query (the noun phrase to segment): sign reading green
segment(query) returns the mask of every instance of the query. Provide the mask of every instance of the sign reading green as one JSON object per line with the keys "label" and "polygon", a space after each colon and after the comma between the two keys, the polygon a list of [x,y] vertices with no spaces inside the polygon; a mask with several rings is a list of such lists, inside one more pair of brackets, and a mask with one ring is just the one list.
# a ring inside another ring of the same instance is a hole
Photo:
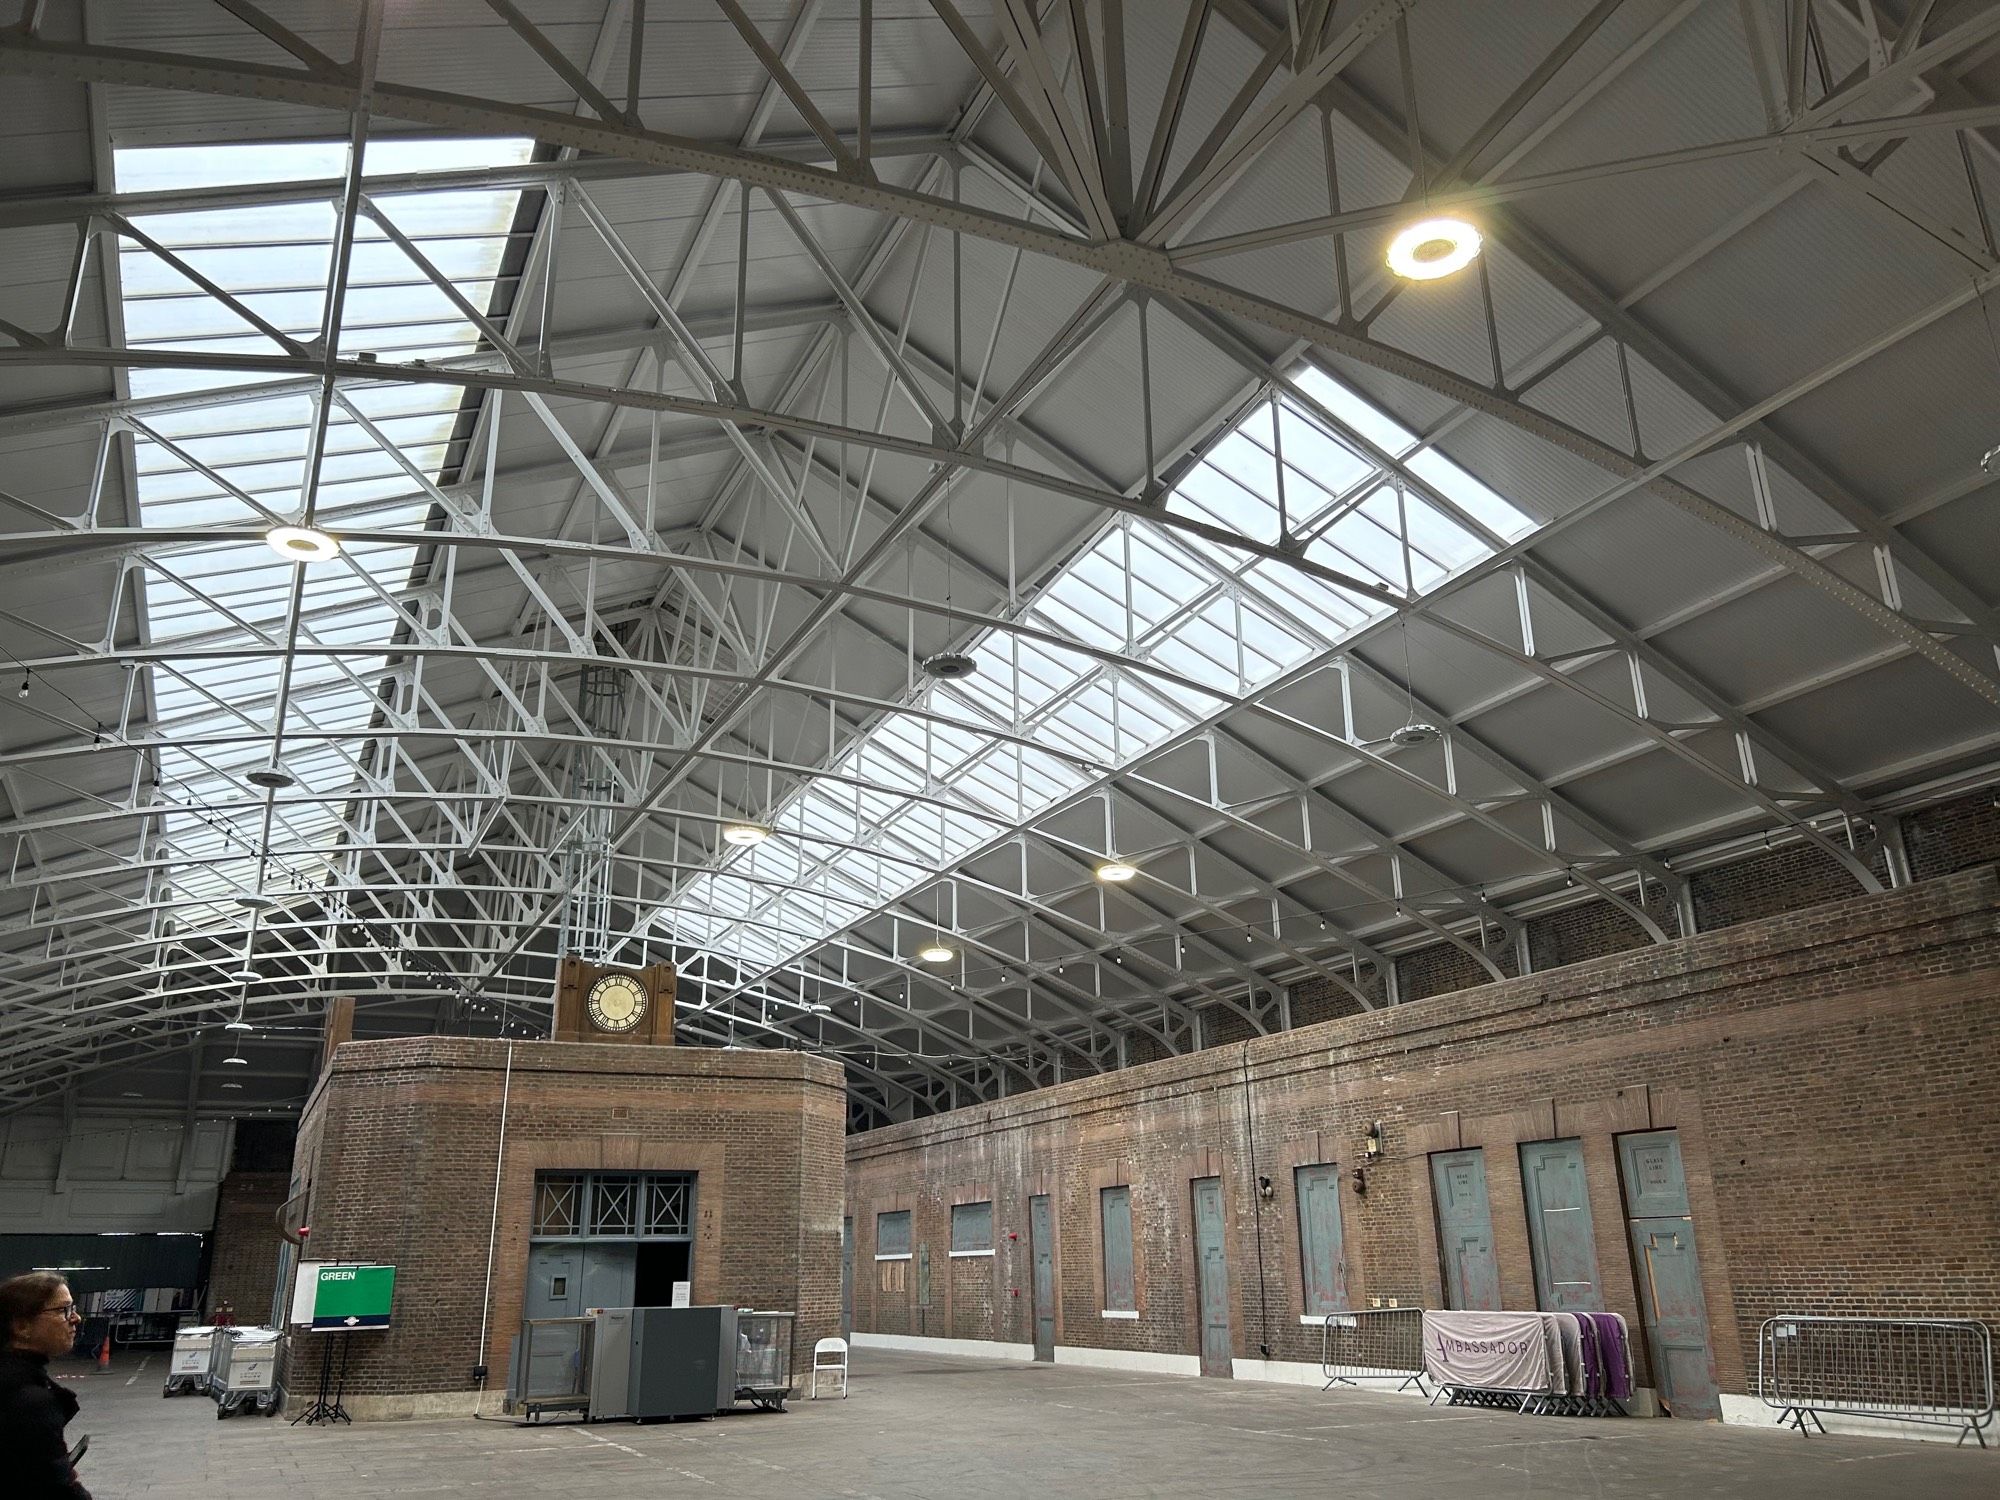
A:
{"label": "sign reading green", "polygon": [[312,1305],[311,1327],[317,1331],[353,1331],[389,1328],[396,1268],[386,1265],[321,1264],[317,1265],[315,1293]]}

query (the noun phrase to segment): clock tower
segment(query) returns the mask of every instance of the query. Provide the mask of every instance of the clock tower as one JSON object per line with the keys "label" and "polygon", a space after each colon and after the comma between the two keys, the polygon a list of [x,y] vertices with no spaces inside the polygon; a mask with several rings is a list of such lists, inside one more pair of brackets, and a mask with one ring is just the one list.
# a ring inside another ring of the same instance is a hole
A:
{"label": "clock tower", "polygon": [[673,1045],[676,974],[673,964],[659,963],[639,971],[602,965],[568,954],[559,961],[552,1040],[560,1042],[604,1042],[630,1044]]}

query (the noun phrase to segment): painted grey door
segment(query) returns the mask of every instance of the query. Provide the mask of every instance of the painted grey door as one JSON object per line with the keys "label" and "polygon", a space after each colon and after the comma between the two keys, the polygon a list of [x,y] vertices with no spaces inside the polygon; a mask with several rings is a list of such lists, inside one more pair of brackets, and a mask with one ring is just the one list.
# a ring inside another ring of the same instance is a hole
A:
{"label": "painted grey door", "polygon": [[623,1308],[632,1306],[636,1279],[637,1245],[631,1242],[584,1245],[582,1256],[582,1312],[603,1308]]}
{"label": "painted grey door", "polygon": [[1303,1269],[1304,1312],[1309,1316],[1347,1309],[1339,1204],[1340,1171],[1335,1164],[1321,1164],[1297,1168],[1295,1179]]}
{"label": "painted grey door", "polygon": [[[522,1313],[525,1320],[581,1317],[583,1308],[582,1248],[572,1243],[535,1245],[531,1250]],[[539,1329],[530,1346],[523,1394],[552,1394],[574,1388],[581,1356],[581,1334],[574,1328]]]}
{"label": "painted grey door", "polygon": [[1432,1179],[1448,1307],[1461,1310],[1500,1310],[1502,1305],[1492,1235],[1491,1219],[1482,1150],[1475,1148],[1431,1156]]}
{"label": "painted grey door", "polygon": [[1233,1376],[1233,1355],[1221,1185],[1219,1178],[1204,1178],[1193,1181],[1193,1199],[1201,1373],[1206,1376]]}
{"label": "painted grey door", "polygon": [[1052,1362],[1055,1334],[1055,1282],[1050,1200],[1045,1194],[1030,1198],[1030,1249],[1032,1265],[1032,1290],[1034,1359],[1041,1362]]}
{"label": "painted grey door", "polygon": [[1719,1419],[1719,1398],[1706,1314],[1695,1231],[1689,1207],[1677,1133],[1671,1130],[1621,1136],[1619,1142],[1624,1193],[1640,1303],[1656,1386],[1663,1405],[1675,1416]]}
{"label": "painted grey door", "polygon": [[1604,1308],[1591,1215],[1587,1196],[1581,1140],[1572,1139],[1525,1143],[1520,1148],[1523,1185],[1539,1308],[1551,1312],[1603,1312]]}
{"label": "painted grey door", "polygon": [[853,1325],[854,1242],[854,1226],[852,1216],[847,1216],[842,1219],[842,1232],[841,1333],[843,1337],[851,1336]]}

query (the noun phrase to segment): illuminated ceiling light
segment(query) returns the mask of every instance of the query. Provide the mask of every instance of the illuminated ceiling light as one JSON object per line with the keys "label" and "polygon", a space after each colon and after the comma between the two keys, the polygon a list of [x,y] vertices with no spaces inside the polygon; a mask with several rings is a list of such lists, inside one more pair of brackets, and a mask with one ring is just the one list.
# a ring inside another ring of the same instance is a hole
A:
{"label": "illuminated ceiling light", "polygon": [[252,983],[259,982],[262,976],[255,968],[245,967],[229,973],[227,977],[233,981],[244,983]]}
{"label": "illuminated ceiling light", "polygon": [[245,780],[254,786],[269,790],[278,790],[288,788],[295,784],[296,778],[276,765],[273,765],[250,770],[245,776]]}
{"label": "illuminated ceiling light", "polygon": [[225,1023],[222,1029],[226,1031],[237,1032],[248,1032],[254,1030],[253,1025],[239,1015],[230,1021]]}
{"label": "illuminated ceiling light", "polygon": [[722,837],[725,843],[740,847],[752,847],[764,841],[770,836],[770,829],[762,825],[748,822],[725,824],[722,830]]}
{"label": "illuminated ceiling light", "polygon": [[243,1088],[243,1083],[233,1080],[226,1080],[221,1085],[222,1089],[239,1090]]}
{"label": "illuminated ceiling light", "polygon": [[942,964],[951,962],[956,956],[952,948],[937,940],[919,950],[917,957],[923,962],[933,964]]}
{"label": "illuminated ceiling light", "polygon": [[1099,864],[1095,871],[1096,878],[1107,883],[1122,883],[1132,880],[1139,872],[1135,865],[1119,859],[1112,859]]}
{"label": "illuminated ceiling light", "polygon": [[315,528],[287,526],[278,526],[265,533],[265,542],[280,556],[292,562],[316,562],[329,560],[340,554],[340,544],[334,537]]}
{"label": "illuminated ceiling light", "polygon": [[235,1054],[221,1060],[224,1065],[235,1066],[248,1066],[248,1060],[236,1054]]}
{"label": "illuminated ceiling light", "polygon": [[1448,276],[1470,264],[1481,252],[1482,238],[1478,230],[1464,220],[1449,216],[1425,219],[1409,225],[1399,232],[1390,243],[1386,256],[1388,267],[1397,274],[1411,280],[1431,280]]}

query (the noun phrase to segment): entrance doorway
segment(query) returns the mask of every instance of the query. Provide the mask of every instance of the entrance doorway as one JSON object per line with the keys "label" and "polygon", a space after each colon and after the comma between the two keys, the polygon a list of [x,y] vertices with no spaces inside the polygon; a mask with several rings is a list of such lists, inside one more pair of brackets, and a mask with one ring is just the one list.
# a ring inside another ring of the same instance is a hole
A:
{"label": "entrance doorway", "polygon": [[693,1174],[639,1173],[538,1173],[523,1316],[532,1318],[584,1316],[594,1308],[671,1306],[675,1283],[692,1280]]}

